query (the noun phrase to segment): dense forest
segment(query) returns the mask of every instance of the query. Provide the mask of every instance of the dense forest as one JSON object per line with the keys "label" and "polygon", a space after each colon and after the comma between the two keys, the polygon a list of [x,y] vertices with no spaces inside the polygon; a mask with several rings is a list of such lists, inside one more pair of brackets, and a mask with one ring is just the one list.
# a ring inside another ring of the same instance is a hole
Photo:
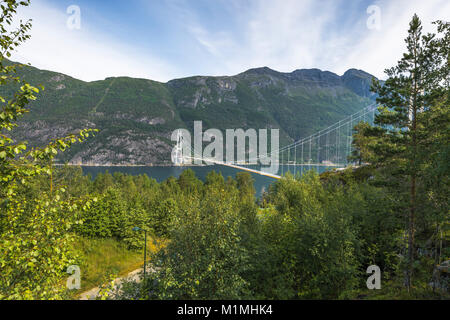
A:
{"label": "dense forest", "polygon": [[[352,160],[361,165],[319,175],[314,170],[298,176],[287,174],[275,182],[262,197],[256,199],[251,174],[239,172],[234,179],[211,171],[203,182],[189,168],[178,177],[159,183],[145,175],[135,176],[104,173],[93,178],[82,174],[82,168],[52,164],[56,155],[96,134],[95,130],[87,129],[51,142],[43,148],[27,148],[26,142],[15,141],[7,134],[29,110],[28,106],[40,90],[17,76],[16,71],[24,66],[4,63],[13,49],[29,38],[30,22],[23,22],[12,32],[9,27],[19,7],[30,2],[4,1],[0,18],[1,46],[0,65],[0,85],[20,84],[14,96],[1,98],[0,129],[0,299],[69,299],[77,297],[66,286],[67,268],[72,265],[80,265],[83,287],[92,251],[99,250],[98,245],[112,240],[135,260],[145,246],[149,248],[148,263],[151,268],[142,282],[125,281],[119,290],[109,287],[110,270],[100,270],[105,277],[91,285],[102,285],[101,299],[448,299],[448,274],[437,267],[450,258],[449,166],[450,150],[450,22],[435,22],[436,34],[422,34],[421,22],[417,16],[412,17],[406,42],[407,51],[395,67],[386,70],[387,79],[382,85],[374,80],[373,87],[380,107],[373,126],[363,122],[354,127]],[[366,268],[376,264],[382,271],[381,290],[368,290]],[[145,244],[142,230],[149,234]]]}

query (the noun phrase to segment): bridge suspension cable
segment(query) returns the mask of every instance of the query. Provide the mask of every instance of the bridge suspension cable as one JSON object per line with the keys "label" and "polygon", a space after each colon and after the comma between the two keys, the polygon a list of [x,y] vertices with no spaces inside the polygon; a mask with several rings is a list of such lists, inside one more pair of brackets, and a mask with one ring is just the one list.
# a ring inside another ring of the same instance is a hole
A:
{"label": "bridge suspension cable", "polygon": [[[376,104],[371,104],[363,109],[311,135],[298,140],[277,150],[271,150],[268,154],[249,159],[245,164],[238,164],[228,163],[214,159],[206,158],[196,153],[191,147],[187,148],[189,155],[182,155],[186,159],[194,160],[237,168],[243,170],[278,178],[286,173],[291,171],[290,169],[293,165],[294,176],[297,172],[297,166],[300,166],[300,174],[303,175],[305,166],[310,171],[314,165],[319,173],[321,167],[325,169],[330,168],[341,168],[349,165],[348,157],[352,151],[352,134],[354,125],[361,121],[365,121],[367,116],[372,125],[377,107]],[[262,159],[272,158],[278,152],[278,158],[279,175],[275,174],[269,174],[245,166],[254,163],[262,163]],[[297,149],[301,147],[300,160],[297,156]],[[305,146],[306,148],[307,158],[305,160]],[[290,158],[293,152],[294,158]],[[181,152],[179,147],[177,152]]]}

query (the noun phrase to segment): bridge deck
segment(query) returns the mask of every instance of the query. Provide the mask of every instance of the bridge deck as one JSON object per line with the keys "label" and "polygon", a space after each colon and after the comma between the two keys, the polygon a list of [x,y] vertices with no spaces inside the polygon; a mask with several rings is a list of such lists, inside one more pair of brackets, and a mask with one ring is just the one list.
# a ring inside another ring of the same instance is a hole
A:
{"label": "bridge deck", "polygon": [[281,179],[281,176],[276,175],[257,170],[244,167],[219,161],[212,159],[206,159],[190,157],[194,160],[199,160],[203,161],[207,163],[214,163],[214,164],[226,166],[234,168],[241,170],[250,172],[261,175],[270,177],[276,179]]}

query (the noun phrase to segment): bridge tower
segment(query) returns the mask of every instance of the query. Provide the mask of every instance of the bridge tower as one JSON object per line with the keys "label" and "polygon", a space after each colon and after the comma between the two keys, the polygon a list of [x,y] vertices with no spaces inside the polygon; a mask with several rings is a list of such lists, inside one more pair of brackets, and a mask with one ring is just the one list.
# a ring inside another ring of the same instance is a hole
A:
{"label": "bridge tower", "polygon": [[177,143],[173,149],[172,151],[171,158],[173,164],[177,166],[179,166],[183,165],[184,161],[183,156],[183,136],[181,132],[181,130],[177,130]]}

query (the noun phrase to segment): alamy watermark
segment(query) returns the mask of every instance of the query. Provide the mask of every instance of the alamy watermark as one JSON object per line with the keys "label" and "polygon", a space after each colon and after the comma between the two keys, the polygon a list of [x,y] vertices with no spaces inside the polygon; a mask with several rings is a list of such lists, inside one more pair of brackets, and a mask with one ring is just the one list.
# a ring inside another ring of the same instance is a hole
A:
{"label": "alamy watermark", "polygon": [[80,30],[81,28],[81,10],[79,6],[77,5],[71,5],[67,8],[66,12],[69,16],[66,21],[66,25],[69,30]]}
{"label": "alamy watermark", "polygon": [[371,290],[376,289],[381,289],[381,272],[380,268],[376,265],[372,265],[367,268],[366,273],[371,274],[373,275],[369,276],[366,282],[367,288]]}
{"label": "alamy watermark", "polygon": [[67,273],[71,274],[70,275],[67,280],[66,285],[66,287],[70,290],[80,289],[81,287],[81,274],[80,267],[77,265],[70,265],[67,269]]}
{"label": "alamy watermark", "polygon": [[367,9],[366,11],[369,16],[366,22],[366,25],[369,30],[374,30],[378,31],[381,30],[381,9],[379,6],[375,5],[370,5]]}
{"label": "alamy watermark", "polygon": [[[270,152],[268,149],[268,129],[262,129],[258,130],[252,129],[245,130],[241,129],[228,129],[225,131],[226,143],[224,146],[224,134],[218,129],[209,129],[203,132],[202,121],[194,121],[194,135],[193,140],[189,131],[185,129],[180,129],[174,130],[171,137],[172,141],[177,142],[176,146],[172,149],[172,161],[175,165],[190,164],[195,164],[200,165],[204,163],[213,164],[261,165],[261,171],[270,174],[277,174],[279,167],[278,155],[279,145],[279,129],[270,129]],[[203,150],[203,142],[211,142],[206,146]],[[248,151],[248,159],[246,159],[246,151]]]}

